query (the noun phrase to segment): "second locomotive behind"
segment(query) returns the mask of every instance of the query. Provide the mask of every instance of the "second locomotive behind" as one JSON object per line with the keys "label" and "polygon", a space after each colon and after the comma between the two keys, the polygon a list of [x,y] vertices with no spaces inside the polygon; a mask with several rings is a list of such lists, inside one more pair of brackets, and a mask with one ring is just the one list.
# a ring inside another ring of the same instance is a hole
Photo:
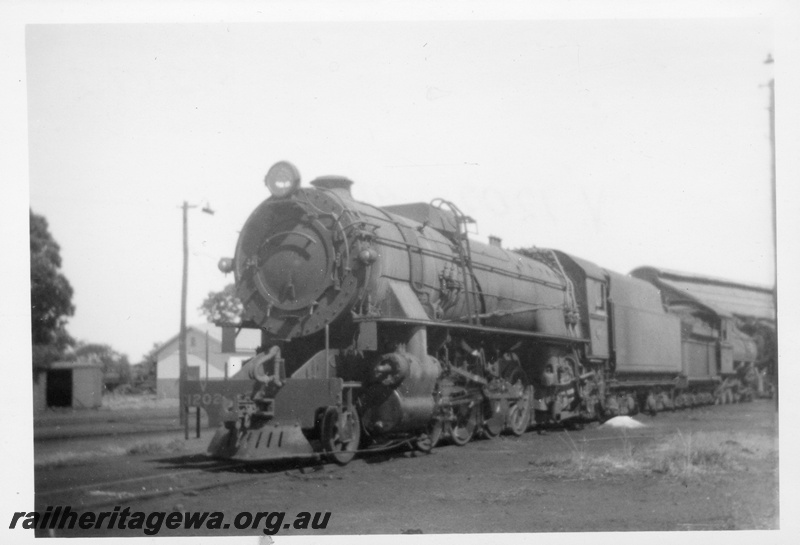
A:
{"label": "second locomotive behind", "polygon": [[326,454],[339,463],[347,463],[358,449],[383,448],[407,441],[426,451],[444,436],[462,445],[478,434],[523,433],[532,422],[576,421],[687,404],[714,402],[715,377],[693,382],[683,372],[680,318],[665,311],[658,290],[644,281],[613,273],[562,252],[534,249],[517,253],[468,239],[466,226],[472,221],[450,202],[377,207],[353,200],[348,179],[326,175],[301,188],[299,174],[290,163],[273,165],[265,180],[272,194],[252,213],[242,229],[233,260],[222,260],[220,268],[235,275],[237,294],[245,307],[241,326],[262,330],[262,351],[246,365],[254,388],[237,398],[208,450],[216,456],[258,460]]}

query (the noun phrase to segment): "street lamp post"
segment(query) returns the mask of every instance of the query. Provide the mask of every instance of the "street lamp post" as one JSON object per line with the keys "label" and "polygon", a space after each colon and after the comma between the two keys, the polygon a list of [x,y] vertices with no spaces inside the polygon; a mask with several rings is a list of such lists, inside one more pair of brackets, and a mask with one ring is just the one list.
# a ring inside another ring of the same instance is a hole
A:
{"label": "street lamp post", "polygon": [[[184,396],[184,384],[187,379],[188,365],[188,361],[186,343],[186,315],[188,280],[188,260],[189,256],[188,247],[188,210],[197,207],[197,205],[191,205],[184,201],[182,207],[183,257],[181,301],[180,329],[179,336],[179,399],[180,421],[181,425],[185,425],[188,417],[188,403]],[[214,211],[207,205],[201,210],[205,213],[213,215]]]}

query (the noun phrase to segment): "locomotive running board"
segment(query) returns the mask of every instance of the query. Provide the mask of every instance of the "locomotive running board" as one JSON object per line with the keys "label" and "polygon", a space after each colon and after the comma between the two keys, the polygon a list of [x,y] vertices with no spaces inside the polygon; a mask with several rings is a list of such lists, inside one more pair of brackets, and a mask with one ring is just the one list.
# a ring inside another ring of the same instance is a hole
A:
{"label": "locomotive running board", "polygon": [[409,325],[416,325],[467,331],[474,331],[482,333],[488,333],[510,335],[548,342],[552,342],[562,344],[586,344],[591,341],[581,338],[535,332],[492,327],[487,326],[448,321],[439,321],[405,318],[399,318],[393,317],[389,318],[368,316],[354,318],[354,322],[359,323],[366,323],[370,322],[383,323],[391,323]]}
{"label": "locomotive running board", "polygon": [[209,445],[207,452],[211,457],[250,462],[258,462],[303,457],[312,457],[317,455],[301,430],[299,422],[288,424],[282,424],[275,422],[271,422],[258,429],[252,429],[242,432],[235,428],[220,427]]}

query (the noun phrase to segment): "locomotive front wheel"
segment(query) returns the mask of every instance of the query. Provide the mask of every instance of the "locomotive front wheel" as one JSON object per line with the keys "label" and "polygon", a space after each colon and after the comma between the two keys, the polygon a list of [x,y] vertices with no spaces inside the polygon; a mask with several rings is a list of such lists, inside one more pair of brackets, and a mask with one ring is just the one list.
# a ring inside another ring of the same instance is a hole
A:
{"label": "locomotive front wheel", "polygon": [[489,417],[484,416],[484,422],[481,430],[484,436],[491,438],[498,436],[503,429],[504,422],[507,418],[507,414],[508,409],[506,403],[504,411],[504,406],[500,401],[492,400],[489,404],[488,411]]}
{"label": "locomotive front wheel", "polygon": [[329,459],[341,465],[345,465],[351,461],[355,455],[360,441],[360,421],[356,410],[346,410],[342,412],[336,407],[328,407],[322,419],[321,438],[324,451]]}
{"label": "locomotive front wheel", "polygon": [[472,406],[465,404],[458,407],[455,411],[455,421],[451,426],[451,438],[454,444],[458,446],[462,446],[468,443],[472,438],[478,426],[479,407],[476,405]]}

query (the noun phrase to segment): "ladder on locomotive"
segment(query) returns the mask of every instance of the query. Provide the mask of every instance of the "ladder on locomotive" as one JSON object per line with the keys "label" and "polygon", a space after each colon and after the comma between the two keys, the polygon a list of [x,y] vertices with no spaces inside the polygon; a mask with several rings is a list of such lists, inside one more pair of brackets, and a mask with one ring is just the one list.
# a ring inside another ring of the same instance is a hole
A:
{"label": "ladder on locomotive", "polygon": [[464,214],[453,202],[438,198],[431,202],[431,205],[441,210],[447,208],[454,217],[456,225],[456,231],[453,237],[454,248],[458,256],[458,265],[461,273],[464,289],[468,323],[479,325],[481,312],[477,287],[473,269],[470,243],[466,224],[476,223],[474,219]]}
{"label": "ladder on locomotive", "polygon": [[[569,312],[577,314],[579,312],[577,302],[574,285],[572,281],[565,271],[561,262],[553,249],[544,249],[533,247],[527,249],[528,253],[546,264],[552,269],[557,270],[565,284],[564,291],[564,298],[565,312]],[[576,315],[574,322],[570,321],[568,324],[568,329],[572,336],[578,336],[575,326],[579,319]]]}

